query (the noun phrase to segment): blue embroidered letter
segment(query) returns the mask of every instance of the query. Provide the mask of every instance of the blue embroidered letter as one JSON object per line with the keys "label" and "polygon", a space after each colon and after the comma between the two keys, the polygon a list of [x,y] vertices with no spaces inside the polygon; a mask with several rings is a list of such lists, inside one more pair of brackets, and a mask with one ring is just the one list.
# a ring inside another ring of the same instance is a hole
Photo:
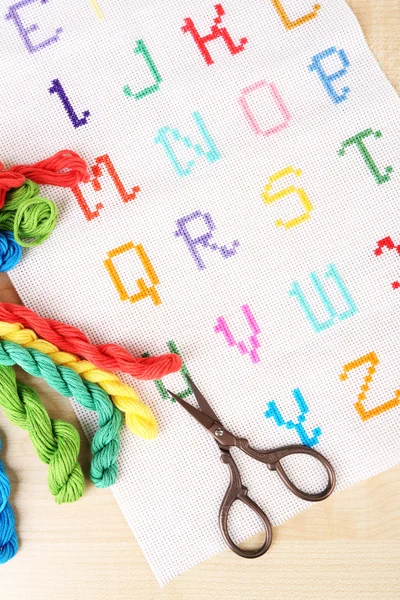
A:
{"label": "blue embroidered letter", "polygon": [[[311,63],[308,68],[311,72],[316,71],[322,82],[327,92],[335,104],[338,104],[346,100],[351,89],[347,86],[343,87],[340,94],[336,92],[333,82],[345,75],[350,65],[348,58],[344,50],[342,49],[338,51],[335,47],[332,47],[314,56]],[[324,59],[335,54],[338,55],[342,64],[342,68],[331,74],[326,73],[322,65]]]}
{"label": "blue embroidered letter", "polygon": [[278,426],[282,426],[285,425],[287,429],[295,429],[300,438],[301,442],[305,445],[310,447],[319,443],[319,437],[321,436],[322,432],[320,427],[316,427],[312,432],[313,436],[309,437],[303,425],[306,420],[306,414],[310,411],[299,388],[295,388],[292,392],[301,413],[298,417],[297,424],[290,420],[291,421],[285,421],[274,400],[267,403],[267,410],[264,414],[266,418],[272,417]]}

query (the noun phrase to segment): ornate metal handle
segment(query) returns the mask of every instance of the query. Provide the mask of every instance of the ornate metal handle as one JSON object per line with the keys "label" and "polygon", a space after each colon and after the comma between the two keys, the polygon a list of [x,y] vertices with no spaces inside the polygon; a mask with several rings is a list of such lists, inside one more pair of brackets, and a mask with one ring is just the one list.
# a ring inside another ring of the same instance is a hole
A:
{"label": "ornate metal handle", "polygon": [[[271,471],[276,471],[289,490],[299,498],[312,502],[322,501],[331,495],[334,490],[336,483],[336,477],[334,469],[328,460],[322,455],[315,450],[309,447],[301,445],[294,445],[281,448],[271,451],[259,451],[251,447],[246,439],[237,439],[236,444],[240,449],[257,461],[265,463]],[[328,476],[328,483],[326,487],[323,491],[314,494],[305,492],[296,486],[291,480],[287,474],[281,462],[285,457],[298,454],[306,454],[318,460],[324,467]]]}
{"label": "ornate metal handle", "polygon": [[[219,522],[222,535],[232,551],[241,557],[250,559],[260,557],[268,551],[272,541],[272,527],[268,518],[258,505],[247,495],[248,491],[242,483],[239,471],[233,458],[229,452],[225,450],[221,450],[221,461],[228,465],[230,472],[230,483],[221,505],[219,515]],[[240,501],[244,503],[260,517],[265,527],[265,538],[264,542],[260,548],[253,550],[246,550],[242,549],[235,544],[230,536],[228,528],[228,518],[230,510],[235,501]]]}

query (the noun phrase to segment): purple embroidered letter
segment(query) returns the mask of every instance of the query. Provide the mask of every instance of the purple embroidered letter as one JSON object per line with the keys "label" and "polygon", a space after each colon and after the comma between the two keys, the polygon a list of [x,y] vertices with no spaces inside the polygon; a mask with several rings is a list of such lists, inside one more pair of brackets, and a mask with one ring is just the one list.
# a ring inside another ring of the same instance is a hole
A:
{"label": "purple embroidered letter", "polygon": [[[232,242],[232,247],[228,249],[227,245],[221,246],[214,242],[211,242],[215,228],[214,223],[209,213],[203,213],[199,210],[177,220],[177,231],[175,231],[175,236],[183,238],[199,270],[203,270],[206,266],[198,250],[197,245],[215,251],[219,251],[224,258],[228,258],[236,254],[236,249],[239,245],[239,241],[236,240]],[[196,237],[192,237],[188,228],[189,222],[200,219],[206,224],[208,229],[207,232]]]}
{"label": "purple embroidered letter", "polygon": [[[55,35],[39,43],[35,44],[32,43],[29,36],[32,32],[36,31],[40,28],[36,23],[25,27],[18,13],[20,9],[33,3],[39,0],[21,0],[9,7],[9,11],[5,18],[8,20],[12,19],[13,20],[26,47],[30,53],[40,50],[58,41],[59,35],[62,31],[61,27],[56,28]],[[46,4],[49,0],[40,0],[40,4]]]}
{"label": "purple embroidered letter", "polygon": [[85,125],[90,114],[88,110],[83,111],[83,117],[79,118],[75,111],[64,90],[59,80],[55,78],[52,82],[52,85],[49,89],[50,94],[56,93],[58,95],[65,110],[75,129],[76,128]]}
{"label": "purple embroidered letter", "polygon": [[252,334],[249,338],[251,345],[251,349],[249,350],[244,341],[235,341],[234,337],[230,330],[225,318],[221,316],[217,318],[217,324],[213,330],[217,333],[222,332],[228,345],[231,347],[237,346],[241,354],[244,355],[249,354],[251,361],[255,364],[261,361],[257,351],[261,346],[261,345],[257,337],[261,331],[254,316],[251,311],[249,305],[243,305],[241,308],[244,315],[250,327]]}

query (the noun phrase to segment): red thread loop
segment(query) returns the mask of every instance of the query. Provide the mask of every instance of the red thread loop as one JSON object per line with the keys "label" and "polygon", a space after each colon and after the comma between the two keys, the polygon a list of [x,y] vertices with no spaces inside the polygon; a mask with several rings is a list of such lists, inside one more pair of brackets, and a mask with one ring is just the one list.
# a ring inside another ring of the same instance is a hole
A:
{"label": "red thread loop", "polygon": [[3,190],[7,191],[11,188],[19,187],[25,182],[25,177],[21,174],[15,173],[4,169],[4,164],[0,162],[0,190],[3,191]]}
{"label": "red thread loop", "polygon": [[173,353],[155,357],[141,358],[135,357],[122,347],[112,343],[97,345],[92,344],[84,333],[77,328],[54,320],[41,317],[27,307],[4,303],[0,303],[0,321],[15,323],[21,323],[24,327],[32,329],[41,337],[57,346],[61,349],[75,354],[91,362],[100,368],[110,371],[121,371],[129,374],[137,379],[147,380],[160,379],[169,374],[180,370],[182,366],[182,360],[178,355]]}
{"label": "red thread loop", "polygon": [[[0,208],[4,207],[6,192],[13,188],[20,187],[24,182],[26,178],[31,180],[38,184],[45,184],[63,187],[74,187],[81,182],[87,182],[89,179],[89,175],[85,161],[76,153],[70,150],[62,150],[48,158],[31,165],[15,165],[8,170],[1,170],[0,173]],[[0,168],[4,169],[4,165],[0,164]]]}

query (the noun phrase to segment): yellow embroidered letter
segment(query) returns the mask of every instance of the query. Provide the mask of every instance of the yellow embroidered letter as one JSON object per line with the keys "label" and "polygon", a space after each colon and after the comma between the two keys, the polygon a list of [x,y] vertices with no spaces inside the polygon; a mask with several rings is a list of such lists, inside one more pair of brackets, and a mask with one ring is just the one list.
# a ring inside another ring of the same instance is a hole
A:
{"label": "yellow embroidered letter", "polygon": [[275,222],[277,227],[282,226],[287,229],[295,226],[310,218],[310,212],[314,209],[305,191],[301,188],[297,188],[293,185],[273,194],[270,193],[275,182],[292,173],[298,178],[303,172],[299,169],[294,169],[292,165],[269,177],[269,182],[265,187],[262,196],[263,199],[266,204],[270,204],[296,192],[301,202],[305,212],[296,217],[285,222],[280,219]]}

